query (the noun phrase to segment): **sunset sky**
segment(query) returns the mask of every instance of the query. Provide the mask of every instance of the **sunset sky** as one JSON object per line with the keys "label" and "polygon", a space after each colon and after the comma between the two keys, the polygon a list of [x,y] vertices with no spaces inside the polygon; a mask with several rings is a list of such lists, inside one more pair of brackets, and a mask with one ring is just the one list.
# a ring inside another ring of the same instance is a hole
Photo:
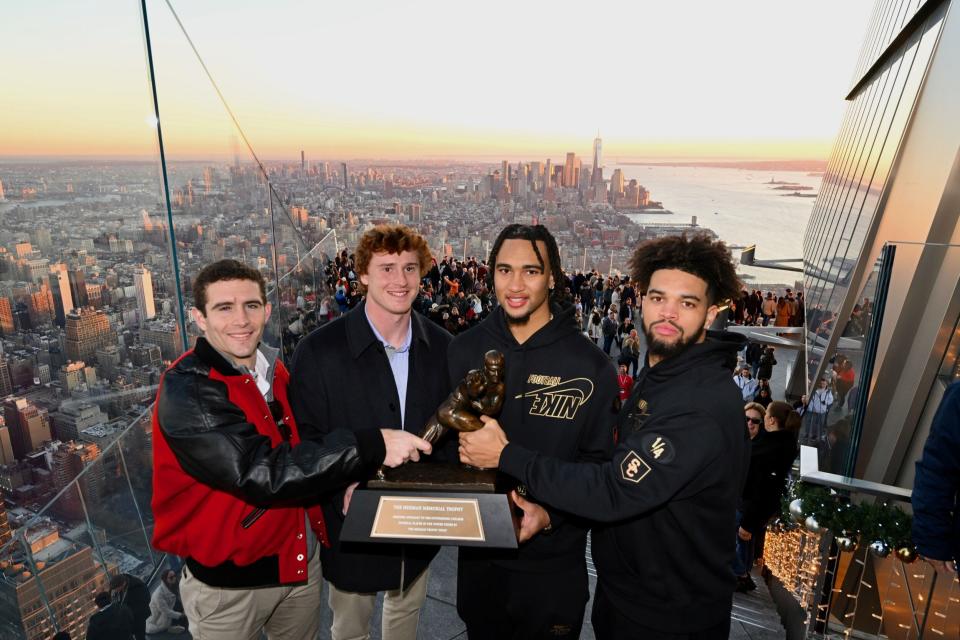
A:
{"label": "sunset sky", "polygon": [[[266,158],[298,158],[301,148],[313,159],[468,157],[540,158],[575,151],[589,158],[591,140],[600,130],[608,163],[618,158],[826,158],[837,130],[873,3],[867,0],[811,0],[800,4],[748,1],[507,2],[312,2],[229,0],[173,0],[173,4],[259,155]],[[127,0],[47,0],[9,4],[0,27],[0,55],[9,65],[0,92],[0,156],[102,155],[155,157],[157,135],[148,123],[152,111],[138,3]],[[177,158],[230,157],[239,147],[238,136],[164,1],[148,0],[166,153]]]}

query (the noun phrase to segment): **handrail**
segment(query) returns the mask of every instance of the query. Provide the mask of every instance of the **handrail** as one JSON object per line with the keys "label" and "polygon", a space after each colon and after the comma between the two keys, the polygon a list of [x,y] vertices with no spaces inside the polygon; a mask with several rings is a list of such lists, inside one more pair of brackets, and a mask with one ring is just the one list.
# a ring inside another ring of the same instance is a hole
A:
{"label": "handrail", "polygon": [[902,488],[825,472],[819,471],[818,450],[814,447],[802,445],[800,457],[800,480],[814,484],[840,490],[860,493],[907,502],[911,502],[912,490]]}

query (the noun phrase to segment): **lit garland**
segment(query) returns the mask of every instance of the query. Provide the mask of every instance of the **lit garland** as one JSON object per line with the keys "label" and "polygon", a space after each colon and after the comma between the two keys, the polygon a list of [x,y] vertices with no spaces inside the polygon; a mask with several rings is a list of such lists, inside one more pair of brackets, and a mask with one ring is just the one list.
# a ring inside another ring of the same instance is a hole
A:
{"label": "lit garland", "polygon": [[849,499],[827,488],[802,482],[794,482],[782,501],[780,522],[788,526],[791,521],[804,524],[808,530],[817,532],[826,529],[833,531],[842,551],[853,551],[859,542],[866,542],[877,555],[884,557],[893,549],[901,560],[909,563],[916,559],[916,553],[910,540],[912,517],[897,506],[890,506],[881,502],[852,504]]}

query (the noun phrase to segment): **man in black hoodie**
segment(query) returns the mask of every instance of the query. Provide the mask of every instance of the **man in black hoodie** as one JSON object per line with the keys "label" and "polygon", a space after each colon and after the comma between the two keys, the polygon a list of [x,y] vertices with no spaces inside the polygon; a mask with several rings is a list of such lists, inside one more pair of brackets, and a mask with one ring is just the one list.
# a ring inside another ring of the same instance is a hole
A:
{"label": "man in black hoodie", "polygon": [[738,294],[739,286],[727,247],[703,235],[664,238],[639,245],[631,261],[632,274],[643,294],[643,324],[648,343],[647,362],[617,420],[618,446],[610,463],[576,464],[532,451],[516,438],[505,435],[493,419],[482,429],[460,437],[461,460],[479,466],[496,466],[525,484],[532,499],[609,525],[593,529],[593,557],[599,574],[592,619],[598,639],[655,638],[718,640],[728,638],[735,581],[730,569],[735,550],[733,536],[737,504],[749,462],[749,443],[740,393],[730,376],[743,341],[740,336],[707,333],[722,301]]}
{"label": "man in black hoodie", "polygon": [[[560,260],[556,242],[545,227],[514,224],[503,229],[491,250],[491,283],[500,306],[475,328],[455,338],[447,351],[452,385],[460,381],[467,371],[480,365],[484,353],[493,348],[505,354],[505,399],[499,420],[512,439],[528,448],[565,461],[607,461],[613,450],[614,403],[619,391],[612,362],[575,326],[573,305],[559,303],[563,296]],[[516,502],[526,512],[521,523],[520,548],[513,551],[460,548],[457,607],[471,640],[486,639],[578,638],[589,593],[585,559],[587,523],[559,510],[548,511],[525,501],[523,487],[517,487]]]}

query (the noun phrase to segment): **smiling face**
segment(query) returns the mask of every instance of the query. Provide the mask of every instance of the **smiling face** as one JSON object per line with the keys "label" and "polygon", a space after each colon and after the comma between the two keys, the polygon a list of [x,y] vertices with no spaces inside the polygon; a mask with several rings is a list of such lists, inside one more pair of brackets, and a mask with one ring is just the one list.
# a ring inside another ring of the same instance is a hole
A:
{"label": "smiling face", "polygon": [[412,305],[419,291],[420,270],[418,256],[414,251],[405,251],[396,255],[384,252],[374,254],[369,261],[366,273],[360,274],[360,282],[367,288],[367,309],[375,314],[381,312],[393,315],[409,314]]}
{"label": "smiling face", "polygon": [[236,362],[252,369],[256,363],[256,351],[271,311],[271,305],[262,299],[259,284],[250,280],[219,280],[206,286],[206,300],[204,313],[193,307],[192,312],[194,319],[212,346]]}
{"label": "smiling face", "polygon": [[[541,265],[530,241],[525,239],[506,239],[498,251],[494,268],[494,284],[497,300],[505,312],[508,323],[515,326],[529,325],[535,330],[547,324],[550,317],[550,311],[547,302],[550,290],[554,285],[553,276],[548,273],[546,265]],[[538,241],[537,245],[542,257],[547,255],[547,247],[542,241]]]}
{"label": "smiling face", "polygon": [[716,318],[718,307],[708,302],[707,283],[699,277],[677,269],[661,269],[653,273],[642,304],[644,330],[647,338],[650,364],[656,364],[660,360],[680,354],[689,346],[704,341],[706,329]]}

